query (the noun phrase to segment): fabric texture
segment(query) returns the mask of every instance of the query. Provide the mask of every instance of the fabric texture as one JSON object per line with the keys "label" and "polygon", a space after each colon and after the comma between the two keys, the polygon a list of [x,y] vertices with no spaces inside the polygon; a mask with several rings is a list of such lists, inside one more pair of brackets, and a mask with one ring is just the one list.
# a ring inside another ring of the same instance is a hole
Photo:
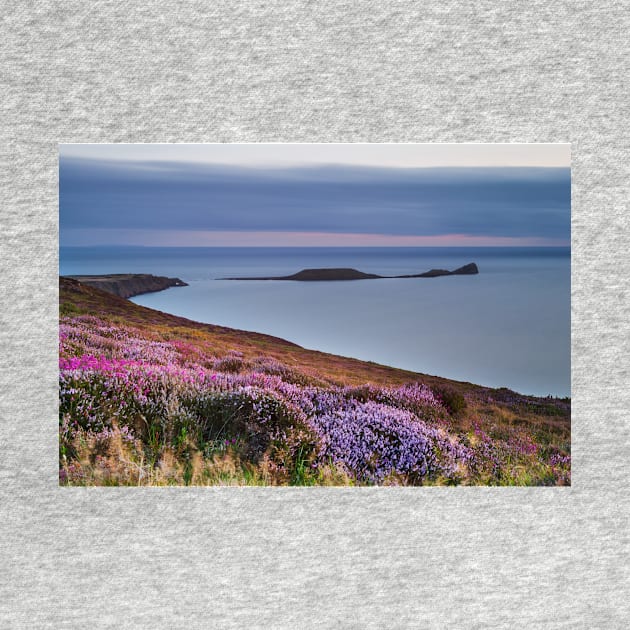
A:
{"label": "fabric texture", "polygon": [[[630,16],[628,2],[331,2],[57,2],[4,2],[0,42],[2,98],[0,267],[2,271],[0,426],[0,628],[26,628],[626,628],[630,614],[628,557],[629,341],[629,265],[627,253],[629,74],[627,38]],[[57,478],[58,143],[81,142],[572,142],[572,268],[573,484],[571,488],[173,489],[59,488]]]}

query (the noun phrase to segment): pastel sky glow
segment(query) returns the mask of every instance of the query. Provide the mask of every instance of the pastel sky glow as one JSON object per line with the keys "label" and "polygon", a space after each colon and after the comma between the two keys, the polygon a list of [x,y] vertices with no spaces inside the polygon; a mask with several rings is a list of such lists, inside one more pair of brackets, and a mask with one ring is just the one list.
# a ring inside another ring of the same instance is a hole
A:
{"label": "pastel sky glow", "polygon": [[410,236],[381,234],[308,232],[279,232],[227,231],[217,232],[198,230],[194,231],[180,230],[169,231],[149,230],[102,229],[96,231],[81,229],[70,229],[64,243],[71,245],[79,245],[89,240],[93,246],[110,245],[114,243],[121,245],[188,247],[239,247],[258,246],[281,247],[285,246],[298,247],[351,247],[355,246],[368,247],[425,247],[474,246],[478,247],[491,246],[567,246],[565,239],[472,236],[457,234],[451,234],[435,236]]}
{"label": "pastel sky glow", "polygon": [[546,246],[570,244],[570,145],[397,144],[237,144],[202,145],[60,145],[60,244],[66,246],[126,245],[163,246]]}
{"label": "pastel sky glow", "polygon": [[180,162],[201,163],[230,166],[242,166],[272,168],[279,167],[283,168],[310,165],[340,165],[406,168],[457,167],[570,167],[570,144],[529,144],[435,143],[415,144],[329,143],[235,144],[213,143],[207,144],[68,144],[60,145],[60,156],[105,160],[119,160],[139,162]]}

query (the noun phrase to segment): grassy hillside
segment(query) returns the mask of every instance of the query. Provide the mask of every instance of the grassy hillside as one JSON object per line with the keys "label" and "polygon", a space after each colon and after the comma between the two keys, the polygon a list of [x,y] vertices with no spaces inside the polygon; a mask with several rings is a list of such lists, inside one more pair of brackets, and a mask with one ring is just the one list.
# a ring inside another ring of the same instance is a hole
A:
{"label": "grassy hillside", "polygon": [[71,485],[251,484],[255,485],[490,484],[551,485],[570,483],[570,401],[522,396],[505,389],[492,389],[309,350],[275,337],[195,322],[149,309],[64,277],[60,281],[60,483]]}

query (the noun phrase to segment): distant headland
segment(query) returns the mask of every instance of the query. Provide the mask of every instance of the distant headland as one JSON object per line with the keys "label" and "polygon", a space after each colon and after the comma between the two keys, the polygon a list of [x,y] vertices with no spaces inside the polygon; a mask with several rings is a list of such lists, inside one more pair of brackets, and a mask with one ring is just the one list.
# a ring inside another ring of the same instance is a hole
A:
{"label": "distant headland", "polygon": [[67,277],[78,281],[83,284],[108,292],[123,298],[128,298],[146,293],[157,292],[172,287],[189,286],[179,278],[171,278],[146,274],[108,274],[106,275],[72,275]]}
{"label": "distant headland", "polygon": [[440,269],[433,269],[424,273],[393,276],[385,276],[374,274],[365,273],[355,269],[349,268],[339,268],[305,269],[289,276],[271,277],[240,277],[220,278],[223,280],[280,280],[303,281],[341,281],[371,279],[416,278],[430,278],[442,276],[463,275],[472,275],[480,273],[475,263],[470,263],[452,271]]}

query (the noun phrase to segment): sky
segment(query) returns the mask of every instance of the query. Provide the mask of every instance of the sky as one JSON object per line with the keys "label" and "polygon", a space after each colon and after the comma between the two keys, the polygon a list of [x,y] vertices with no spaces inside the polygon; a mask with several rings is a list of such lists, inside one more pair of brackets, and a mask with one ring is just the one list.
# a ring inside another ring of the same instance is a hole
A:
{"label": "sky", "polygon": [[166,246],[477,246],[570,245],[570,144],[159,144],[69,144],[60,146],[60,245],[65,246],[127,245]]}

